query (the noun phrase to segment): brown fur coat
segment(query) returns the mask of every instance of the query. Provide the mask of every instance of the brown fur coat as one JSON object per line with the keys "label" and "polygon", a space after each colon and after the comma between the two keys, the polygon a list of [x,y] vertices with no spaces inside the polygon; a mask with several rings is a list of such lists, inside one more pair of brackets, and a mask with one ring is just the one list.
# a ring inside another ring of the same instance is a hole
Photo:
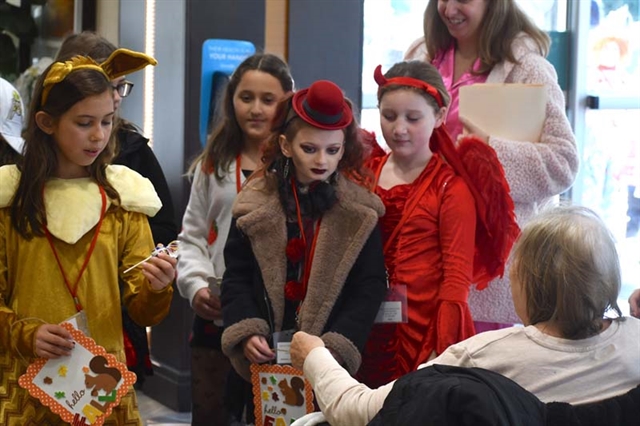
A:
{"label": "brown fur coat", "polygon": [[[345,367],[354,374],[361,361],[360,353],[363,348],[386,289],[386,279],[380,234],[377,226],[379,217],[384,213],[384,206],[377,196],[358,185],[340,176],[336,184],[337,203],[323,216],[310,275],[307,294],[298,314],[299,329],[321,337],[327,346],[341,357]],[[281,330],[285,308],[284,285],[286,281],[287,263],[285,252],[287,237],[285,214],[276,192],[265,189],[263,179],[254,179],[238,196],[232,209],[236,226],[232,225],[225,251],[226,270],[223,281],[222,298],[225,329],[222,339],[223,350],[240,374],[248,378],[248,363],[243,354],[242,342],[248,337],[259,334],[269,338],[273,332]]]}

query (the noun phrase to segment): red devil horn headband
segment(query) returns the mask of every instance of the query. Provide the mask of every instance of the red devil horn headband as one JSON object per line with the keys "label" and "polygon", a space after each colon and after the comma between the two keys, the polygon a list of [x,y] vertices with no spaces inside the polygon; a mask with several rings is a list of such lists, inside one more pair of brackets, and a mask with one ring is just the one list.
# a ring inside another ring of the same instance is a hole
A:
{"label": "red devil horn headband", "polygon": [[435,99],[440,108],[444,106],[444,103],[441,95],[436,88],[421,80],[410,77],[395,77],[388,79],[384,76],[381,70],[381,65],[379,65],[375,68],[374,75],[374,79],[379,86],[378,90],[391,85],[396,85],[413,87],[424,91]]}

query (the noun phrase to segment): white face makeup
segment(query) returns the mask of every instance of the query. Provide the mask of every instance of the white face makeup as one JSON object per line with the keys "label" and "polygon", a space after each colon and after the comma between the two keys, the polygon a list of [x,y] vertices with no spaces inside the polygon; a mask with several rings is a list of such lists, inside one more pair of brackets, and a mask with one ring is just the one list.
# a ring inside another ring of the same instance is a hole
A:
{"label": "white face makeup", "polygon": [[326,180],[335,172],[344,153],[344,130],[323,130],[305,124],[297,133],[291,142],[284,135],[280,135],[280,144],[283,154],[292,160],[295,167],[296,177],[299,183],[307,185],[315,181]]}

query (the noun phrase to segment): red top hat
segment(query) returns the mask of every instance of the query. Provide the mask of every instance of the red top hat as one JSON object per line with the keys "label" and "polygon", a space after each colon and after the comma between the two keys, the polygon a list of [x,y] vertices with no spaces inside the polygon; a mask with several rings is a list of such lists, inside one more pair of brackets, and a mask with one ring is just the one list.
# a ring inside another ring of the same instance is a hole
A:
{"label": "red top hat", "polygon": [[352,111],[345,99],[341,89],[337,85],[330,81],[324,80],[315,81],[308,89],[303,89],[295,93],[292,102],[292,106],[297,115],[306,122],[317,128],[328,130],[336,130],[345,128],[352,122],[353,118]]}

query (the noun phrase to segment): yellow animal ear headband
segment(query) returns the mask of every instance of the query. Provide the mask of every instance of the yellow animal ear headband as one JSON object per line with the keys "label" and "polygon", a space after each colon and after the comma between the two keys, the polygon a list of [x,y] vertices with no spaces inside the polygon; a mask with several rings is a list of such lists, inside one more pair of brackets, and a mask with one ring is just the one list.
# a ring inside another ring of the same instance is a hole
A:
{"label": "yellow animal ear headband", "polygon": [[110,81],[122,76],[142,69],[149,65],[156,65],[157,61],[153,58],[143,53],[121,48],[114,51],[107,60],[99,64],[91,58],[87,56],[76,56],[69,61],[61,62],[57,62],[52,65],[43,83],[42,104],[44,105],[51,89],[54,85],[61,82],[73,71],[84,69],[92,69],[101,72]]}

